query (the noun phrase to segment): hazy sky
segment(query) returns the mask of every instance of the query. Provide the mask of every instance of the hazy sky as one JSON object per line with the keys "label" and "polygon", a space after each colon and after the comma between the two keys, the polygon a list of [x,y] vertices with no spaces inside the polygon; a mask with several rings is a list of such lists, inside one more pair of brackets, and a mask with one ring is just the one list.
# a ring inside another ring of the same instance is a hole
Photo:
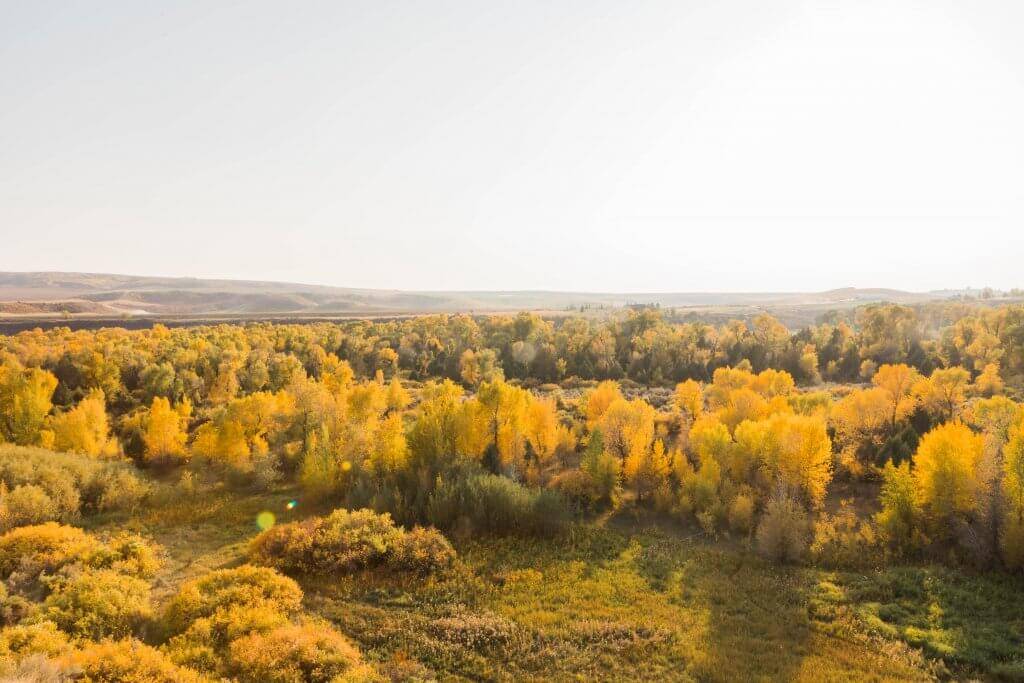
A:
{"label": "hazy sky", "polygon": [[849,285],[925,289],[968,286],[1024,287],[1024,1],[859,0],[824,2],[453,0],[282,2],[0,1],[0,270],[63,270],[286,280],[347,286],[417,289],[554,289],[620,291],[816,290]]}

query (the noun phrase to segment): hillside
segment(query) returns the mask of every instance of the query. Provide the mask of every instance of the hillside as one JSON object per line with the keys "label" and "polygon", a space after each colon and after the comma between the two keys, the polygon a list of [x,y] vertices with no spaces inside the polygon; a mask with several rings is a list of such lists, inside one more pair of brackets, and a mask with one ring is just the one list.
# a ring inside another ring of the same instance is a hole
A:
{"label": "hillside", "polygon": [[[939,298],[936,294],[903,292],[898,290],[846,288],[816,293],[618,293],[534,291],[410,291],[345,288],[279,282],[153,277],[81,273],[38,272],[34,273],[0,273],[0,317],[95,316],[238,316],[283,315],[315,316],[412,314],[435,312],[475,312],[529,310],[559,311],[568,309],[621,307],[633,304],[655,304],[664,307],[698,311],[713,307],[809,307],[842,308],[874,301],[909,303]],[[728,312],[742,314],[742,310]]]}

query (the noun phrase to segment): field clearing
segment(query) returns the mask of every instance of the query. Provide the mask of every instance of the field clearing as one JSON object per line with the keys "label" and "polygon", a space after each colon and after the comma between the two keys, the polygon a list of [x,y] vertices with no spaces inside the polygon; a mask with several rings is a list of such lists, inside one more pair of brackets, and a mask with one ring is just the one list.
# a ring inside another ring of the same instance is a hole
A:
{"label": "field clearing", "polygon": [[[487,538],[455,543],[462,561],[449,576],[422,580],[373,572],[303,580],[307,609],[330,620],[393,680],[693,680],[923,680],[976,677],[1016,680],[1024,666],[1024,583],[1018,578],[933,567],[896,567],[861,573],[772,565],[750,552],[744,539],[706,540],[695,531],[648,516],[619,515],[576,525],[556,539]],[[268,493],[250,494],[216,486],[198,489],[192,497],[161,496],[133,518],[98,518],[89,526],[96,531],[128,527],[148,535],[166,549],[165,566],[154,585],[160,601],[185,579],[243,562],[247,541],[257,533],[256,514],[270,509],[281,523],[326,511],[326,505],[284,507],[299,493],[287,486]]]}

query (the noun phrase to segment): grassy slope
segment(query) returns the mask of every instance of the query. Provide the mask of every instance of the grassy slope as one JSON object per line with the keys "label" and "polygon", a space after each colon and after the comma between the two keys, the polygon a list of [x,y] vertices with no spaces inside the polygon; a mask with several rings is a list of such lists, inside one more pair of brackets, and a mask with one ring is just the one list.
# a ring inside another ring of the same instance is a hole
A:
{"label": "grassy slope", "polygon": [[[582,526],[556,541],[489,539],[457,544],[465,566],[445,580],[424,582],[370,574],[305,581],[308,608],[330,619],[391,673],[408,677],[483,680],[900,680],[1001,672],[1007,675],[1024,671],[1024,585],[1018,578],[978,576],[937,568],[898,568],[866,574],[771,566],[745,550],[741,544],[711,544],[670,527],[619,521]],[[98,527],[127,526],[151,535],[167,548],[168,563],[157,583],[161,597],[186,578],[241,561],[247,540],[256,532],[254,519],[261,510],[273,510],[281,521],[324,510],[283,507],[296,492],[285,488],[273,494],[246,495],[218,490],[187,499],[171,496],[130,520],[98,520]]]}

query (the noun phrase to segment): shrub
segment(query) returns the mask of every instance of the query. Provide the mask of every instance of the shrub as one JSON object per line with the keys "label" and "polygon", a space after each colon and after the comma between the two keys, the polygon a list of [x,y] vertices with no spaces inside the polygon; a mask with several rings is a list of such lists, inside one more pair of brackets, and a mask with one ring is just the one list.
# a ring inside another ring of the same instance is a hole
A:
{"label": "shrub", "polygon": [[63,659],[68,669],[78,671],[75,680],[85,683],[201,683],[207,679],[190,669],[176,665],[163,653],[136,640],[93,642]]}
{"label": "shrub", "polygon": [[747,494],[739,494],[733,500],[728,509],[728,520],[730,529],[737,533],[744,534],[748,534],[751,530],[753,526],[754,508],[754,502],[752,497]]}
{"label": "shrub", "polygon": [[301,609],[302,591],[295,581],[270,568],[245,565],[236,568],[218,570],[184,584],[170,601],[165,611],[164,622],[171,634],[183,633],[197,619],[213,617],[218,611],[238,606],[245,607],[264,607],[287,615],[296,613]]}
{"label": "shrub", "polygon": [[436,488],[427,504],[427,519],[433,526],[446,530],[456,529],[467,532],[502,534],[550,535],[561,529],[567,520],[567,509],[563,498],[556,491],[529,489],[503,476],[487,474],[472,474],[444,482]]}
{"label": "shrub", "polygon": [[348,640],[327,625],[307,624],[282,626],[267,633],[254,633],[231,642],[229,656],[231,669],[240,680],[270,683],[330,683],[360,663],[360,653]]}
{"label": "shrub", "polygon": [[96,640],[107,637],[123,638],[135,633],[152,615],[149,584],[144,580],[107,569],[85,571],[75,576],[58,581],[43,605],[43,614],[67,633],[75,637]]}
{"label": "shrub", "polygon": [[878,538],[870,522],[858,519],[850,501],[843,501],[841,509],[834,515],[825,514],[814,524],[814,539],[810,549],[811,554],[816,562],[825,566],[837,568],[850,568],[871,566],[878,563]]}
{"label": "shrub", "polygon": [[157,548],[138,535],[127,532],[121,532],[108,539],[92,553],[87,562],[90,567],[101,569],[112,569],[121,573],[142,578],[152,578],[160,566]]}
{"label": "shrub", "polygon": [[454,561],[455,551],[440,533],[432,529],[415,529],[408,533],[393,523],[389,514],[377,514],[369,510],[352,511],[339,509],[327,516],[274,527],[260,534],[251,544],[250,557],[253,562],[293,573],[321,573],[348,572],[367,567],[382,566],[425,573],[449,568]]}
{"label": "shrub", "polygon": [[9,580],[17,572],[17,583],[32,587],[42,572],[52,573],[66,565],[90,556],[102,545],[97,539],[76,528],[49,522],[44,524],[16,528],[0,536],[0,579]]}
{"label": "shrub", "polygon": [[238,638],[255,633],[264,633],[289,623],[287,616],[270,605],[251,606],[247,605],[232,605],[217,610],[209,617],[200,618],[192,622],[185,631],[171,638],[165,649],[175,663],[192,667],[198,670],[226,672],[225,656],[229,644]]}
{"label": "shrub", "polygon": [[47,657],[54,657],[64,653],[69,649],[68,637],[51,621],[40,621],[29,624],[9,626],[0,630],[0,669],[10,669],[27,657],[39,655]]}
{"label": "shrub", "polygon": [[250,555],[254,562],[275,567],[285,572],[314,573],[346,572],[383,563],[389,550],[403,535],[402,530],[394,525],[389,514],[378,514],[366,509],[354,511],[339,509],[324,518],[314,518],[299,523],[276,526],[260,534],[252,543]]}
{"label": "shrub", "polygon": [[798,562],[804,558],[808,550],[810,527],[806,511],[794,499],[784,496],[779,496],[770,500],[767,504],[756,534],[758,551],[770,559],[782,562]]}
{"label": "shrub", "polygon": [[425,575],[450,569],[456,560],[456,553],[446,538],[436,529],[417,527],[405,534],[392,545],[388,560],[389,565],[400,570],[409,571]]}
{"label": "shrub", "polygon": [[137,473],[133,466],[125,462],[102,461],[78,453],[59,453],[39,448],[20,447],[2,444],[0,448],[0,481],[11,490],[27,485],[39,487],[51,500],[56,511],[46,521],[72,521],[78,514],[132,508],[149,492],[149,486]]}
{"label": "shrub", "polygon": [[47,493],[41,487],[31,484],[26,484],[18,486],[9,492],[0,489],[0,532],[20,526],[38,524],[59,519],[60,512],[57,506]]}
{"label": "shrub", "polygon": [[104,512],[118,510],[133,510],[151,492],[151,486],[137,475],[126,465],[106,465],[83,484],[81,495],[84,508],[89,511]]}

